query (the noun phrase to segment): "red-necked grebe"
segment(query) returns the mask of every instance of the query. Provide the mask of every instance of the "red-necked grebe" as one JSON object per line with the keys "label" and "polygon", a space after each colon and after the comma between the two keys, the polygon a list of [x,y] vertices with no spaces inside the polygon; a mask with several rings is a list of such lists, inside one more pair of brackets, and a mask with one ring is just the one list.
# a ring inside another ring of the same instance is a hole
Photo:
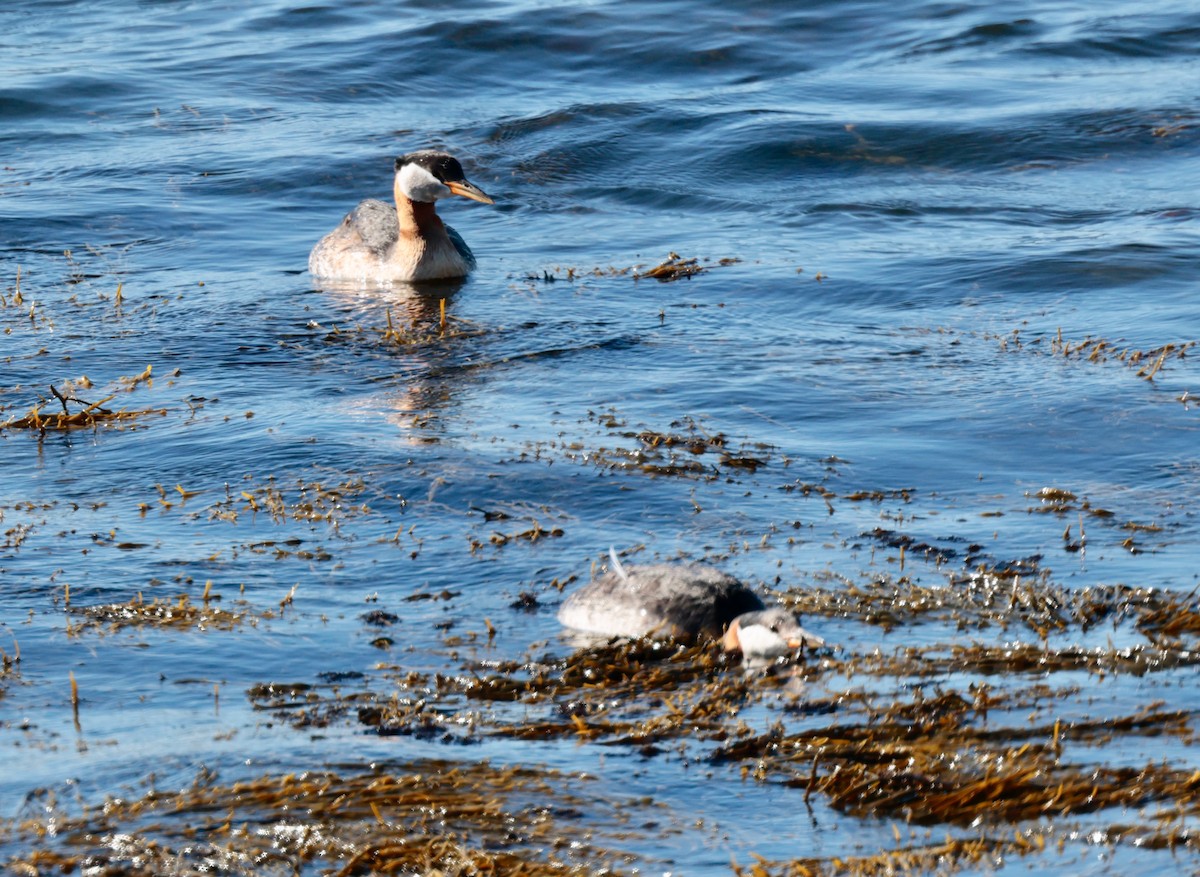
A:
{"label": "red-necked grebe", "polygon": [[404,155],[395,160],[394,192],[395,206],[373,199],[364,200],[344,218],[341,224],[317,243],[309,257],[309,270],[314,276],[330,279],[377,281],[421,281],[463,277],[475,267],[475,258],[461,237],[438,217],[434,205],[438,199],[456,195],[487,204],[495,202],[480,189],[466,180],[460,162],[444,152],[425,150]]}
{"label": "red-necked grebe", "polygon": [[557,617],[565,626],[584,632],[612,636],[638,637],[648,635],[671,636],[684,639],[720,638],[728,651],[740,651],[747,660],[779,657],[804,647],[822,646],[825,640],[803,629],[793,615],[780,607],[767,609],[757,595],[737,579],[703,564],[663,564],[623,567],[615,557],[612,570],[573,593],[561,607]]}

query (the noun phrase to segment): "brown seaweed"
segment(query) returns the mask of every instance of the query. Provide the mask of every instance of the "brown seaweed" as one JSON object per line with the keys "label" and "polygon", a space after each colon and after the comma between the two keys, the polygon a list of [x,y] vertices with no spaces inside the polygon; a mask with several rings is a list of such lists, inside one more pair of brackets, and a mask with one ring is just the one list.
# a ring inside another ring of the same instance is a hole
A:
{"label": "brown seaweed", "polygon": [[206,587],[200,603],[193,603],[188,594],[181,594],[173,599],[155,597],[147,601],[140,592],[128,602],[80,606],[71,606],[68,595],[67,606],[70,615],[81,620],[69,625],[69,632],[75,634],[93,630],[112,632],[129,628],[149,628],[202,631],[210,629],[231,630],[246,622],[254,624],[259,620],[276,617],[278,613],[272,610],[258,611],[243,601],[237,601],[235,609],[225,609],[215,604],[221,599]]}
{"label": "brown seaweed", "polygon": [[[192,785],[177,791],[150,790],[140,795],[109,799],[104,806],[70,817],[53,795],[15,822],[10,832],[29,841],[28,849],[6,863],[12,873],[76,872],[86,865],[89,872],[112,874],[297,874],[312,864],[332,875],[423,873],[469,874],[490,873],[535,877],[615,870],[632,858],[592,842],[567,844],[563,839],[585,812],[598,810],[586,777],[530,768],[432,761],[371,766],[353,765],[297,773],[271,774],[225,785],[203,768]],[[616,816],[587,819],[588,831],[613,841],[630,834],[620,814],[624,806],[648,808],[642,803],[603,805]]]}
{"label": "brown seaweed", "polygon": [[[166,409],[112,410],[102,407],[116,397],[116,392],[96,402],[90,403],[59,391],[53,384],[48,387],[63,411],[44,411],[48,401],[43,399],[23,417],[9,419],[0,424],[0,430],[34,430],[43,435],[48,432],[61,432],[78,429],[93,429],[103,425],[128,427],[135,426],[139,420],[152,415],[164,416],[168,413]],[[130,390],[144,380],[148,382],[152,367],[148,367],[138,378],[127,379]],[[82,407],[72,413],[67,403],[74,403]]]}
{"label": "brown seaweed", "polygon": [[647,277],[655,279],[661,282],[668,282],[684,278],[690,278],[707,270],[696,258],[684,258],[674,252],[670,252],[666,260],[654,267],[635,274],[635,278]]}

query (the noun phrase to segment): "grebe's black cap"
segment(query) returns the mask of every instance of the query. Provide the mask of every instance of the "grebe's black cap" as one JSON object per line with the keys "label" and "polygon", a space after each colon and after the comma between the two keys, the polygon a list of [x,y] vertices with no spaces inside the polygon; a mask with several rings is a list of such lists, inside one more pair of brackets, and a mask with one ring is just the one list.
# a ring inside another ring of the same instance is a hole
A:
{"label": "grebe's black cap", "polygon": [[431,150],[423,150],[399,156],[395,161],[395,170],[400,171],[406,164],[415,164],[430,172],[437,179],[442,182],[458,181],[465,180],[465,174],[459,161],[449,154]]}
{"label": "grebe's black cap", "polygon": [[493,199],[476,186],[467,181],[462,167],[459,161],[449,154],[434,150],[423,150],[399,156],[395,161],[395,170],[398,172],[408,165],[415,165],[423,169],[448,188],[454,194],[487,204],[494,203]]}

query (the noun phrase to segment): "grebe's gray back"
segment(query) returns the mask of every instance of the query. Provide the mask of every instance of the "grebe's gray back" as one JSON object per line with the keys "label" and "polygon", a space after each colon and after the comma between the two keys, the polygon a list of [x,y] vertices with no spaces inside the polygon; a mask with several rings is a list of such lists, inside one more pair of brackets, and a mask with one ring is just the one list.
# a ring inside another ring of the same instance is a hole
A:
{"label": "grebe's gray back", "polygon": [[494,203],[483,191],[466,180],[460,163],[447,153],[425,150],[396,158],[394,187],[395,206],[376,199],[364,200],[315,246],[308,261],[311,274],[328,279],[371,281],[419,281],[463,277],[475,267],[476,259],[460,235],[442,222],[435,209],[436,200],[454,195],[489,204]]}
{"label": "grebe's gray back", "polygon": [[638,637],[648,635],[670,636],[683,639],[720,638],[728,650],[741,650],[746,657],[774,657],[805,646],[812,647],[824,644],[821,638],[803,629],[792,615],[782,608],[766,609],[760,598],[742,582],[710,566],[699,564],[663,564],[623,567],[617,561],[609,572],[572,593],[561,607],[557,617],[565,626],[585,632],[609,636]]}

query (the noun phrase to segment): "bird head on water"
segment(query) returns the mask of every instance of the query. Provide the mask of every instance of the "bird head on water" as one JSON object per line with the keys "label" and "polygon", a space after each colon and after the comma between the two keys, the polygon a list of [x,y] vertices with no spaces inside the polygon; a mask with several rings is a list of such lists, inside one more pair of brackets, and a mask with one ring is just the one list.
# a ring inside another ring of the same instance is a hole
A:
{"label": "bird head on water", "polygon": [[740,651],[747,660],[781,657],[803,648],[813,648],[824,645],[824,640],[803,628],[792,614],[780,607],[743,613],[731,622],[723,637],[723,646],[728,651]]}
{"label": "bird head on water", "polygon": [[459,161],[449,154],[433,150],[423,150],[400,156],[395,162],[395,186],[397,199],[402,195],[413,202],[430,203],[452,195],[456,195],[487,204],[494,204],[493,199],[465,178],[465,174]]}

